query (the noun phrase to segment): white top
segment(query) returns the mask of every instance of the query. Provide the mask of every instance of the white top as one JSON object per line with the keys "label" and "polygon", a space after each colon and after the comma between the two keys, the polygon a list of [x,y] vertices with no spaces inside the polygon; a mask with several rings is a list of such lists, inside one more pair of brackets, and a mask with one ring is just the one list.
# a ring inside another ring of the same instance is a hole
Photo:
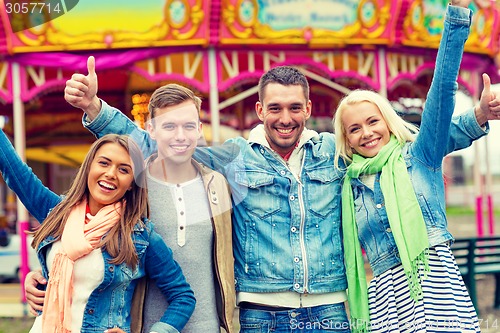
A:
{"label": "white top", "polygon": [[[94,250],[87,255],[79,259],[75,262],[73,274],[73,289],[71,313],[72,317],[71,333],[79,333],[82,325],[84,312],[87,302],[93,290],[97,288],[104,278],[104,260],[100,248]],[[61,242],[59,241],[53,243],[47,254],[47,261],[50,280],[50,273],[55,255],[61,247]],[[38,316],[35,320],[34,324],[29,333],[42,333],[42,322],[43,316]]]}

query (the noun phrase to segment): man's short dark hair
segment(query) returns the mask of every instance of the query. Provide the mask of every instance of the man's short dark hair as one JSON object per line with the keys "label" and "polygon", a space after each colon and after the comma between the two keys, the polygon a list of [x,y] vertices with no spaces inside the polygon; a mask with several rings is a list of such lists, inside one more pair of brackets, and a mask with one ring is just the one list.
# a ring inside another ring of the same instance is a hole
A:
{"label": "man's short dark hair", "polygon": [[271,69],[264,74],[262,76],[259,81],[258,90],[259,100],[262,104],[264,97],[264,91],[266,86],[271,83],[275,83],[280,84],[286,86],[295,85],[299,85],[303,88],[304,94],[306,101],[310,100],[309,99],[309,85],[307,79],[304,74],[294,67],[288,66],[279,66]]}

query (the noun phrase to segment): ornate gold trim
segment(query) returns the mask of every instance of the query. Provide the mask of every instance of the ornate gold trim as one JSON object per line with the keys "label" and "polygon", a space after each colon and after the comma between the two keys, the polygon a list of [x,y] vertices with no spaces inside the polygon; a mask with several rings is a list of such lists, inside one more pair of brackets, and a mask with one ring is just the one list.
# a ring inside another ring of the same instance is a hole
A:
{"label": "ornate gold trim", "polygon": [[[93,48],[108,48],[114,46],[120,47],[127,46],[133,47],[146,46],[145,43],[159,45],[178,45],[174,40],[183,41],[183,46],[187,42],[190,44],[203,44],[203,39],[198,38],[195,43],[193,40],[189,41],[199,30],[205,16],[202,6],[202,0],[197,0],[191,7],[186,0],[167,0],[165,8],[163,12],[164,16],[162,21],[152,26],[146,32],[120,31],[107,30],[102,32],[88,33],[77,35],[72,35],[66,32],[58,31],[50,21],[41,26],[36,27],[16,33],[17,38],[25,45],[18,45],[13,48],[15,52],[35,51],[34,46],[38,50],[47,50]],[[174,1],[181,1],[186,7],[187,11],[183,22],[179,23],[172,21],[168,12],[168,5]],[[167,38],[170,32],[173,38]],[[189,29],[185,29],[190,25]]]}

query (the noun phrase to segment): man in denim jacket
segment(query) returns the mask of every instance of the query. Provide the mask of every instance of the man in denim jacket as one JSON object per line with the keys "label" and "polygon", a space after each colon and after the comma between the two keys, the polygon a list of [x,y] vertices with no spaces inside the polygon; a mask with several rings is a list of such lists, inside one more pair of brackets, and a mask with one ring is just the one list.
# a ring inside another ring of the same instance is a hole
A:
{"label": "man in denim jacket", "polygon": [[[346,282],[340,226],[340,196],[343,173],[334,168],[335,141],[332,133],[319,133],[305,128],[305,122],[310,117],[312,108],[307,80],[300,71],[292,67],[283,66],[271,69],[261,77],[259,84],[259,99],[254,109],[262,123],[252,130],[248,140],[241,138],[230,139],[220,147],[198,148],[194,156],[198,160],[224,174],[230,185],[233,197],[233,245],[235,260],[235,279],[240,315],[241,332],[260,330],[260,332],[290,332],[295,329],[304,332],[315,332],[324,330],[349,331],[349,323],[345,312]],[[81,82],[68,81],[65,96],[69,103],[84,110],[83,125],[99,137],[108,133],[131,133],[142,146],[146,157],[156,151],[155,143],[126,116],[97,97],[97,77],[90,75]],[[478,109],[477,115],[472,110],[454,119],[451,130],[452,135],[447,146],[447,152],[465,148],[488,131],[482,127],[490,116],[487,110]]]}

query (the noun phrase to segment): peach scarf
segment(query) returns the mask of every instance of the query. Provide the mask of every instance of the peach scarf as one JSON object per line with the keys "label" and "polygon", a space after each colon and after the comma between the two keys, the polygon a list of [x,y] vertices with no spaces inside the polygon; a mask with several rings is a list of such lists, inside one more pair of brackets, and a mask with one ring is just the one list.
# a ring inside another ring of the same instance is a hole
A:
{"label": "peach scarf", "polygon": [[71,308],[73,288],[73,272],[74,262],[78,259],[88,254],[96,248],[99,244],[103,235],[111,229],[119,220],[121,212],[122,203],[118,202],[112,205],[108,205],[104,207],[93,217],[86,214],[87,201],[85,200],[73,207],[66,223],[61,239],[61,250],[55,255],[49,277],[43,311],[42,328],[44,333],[71,333]]}

